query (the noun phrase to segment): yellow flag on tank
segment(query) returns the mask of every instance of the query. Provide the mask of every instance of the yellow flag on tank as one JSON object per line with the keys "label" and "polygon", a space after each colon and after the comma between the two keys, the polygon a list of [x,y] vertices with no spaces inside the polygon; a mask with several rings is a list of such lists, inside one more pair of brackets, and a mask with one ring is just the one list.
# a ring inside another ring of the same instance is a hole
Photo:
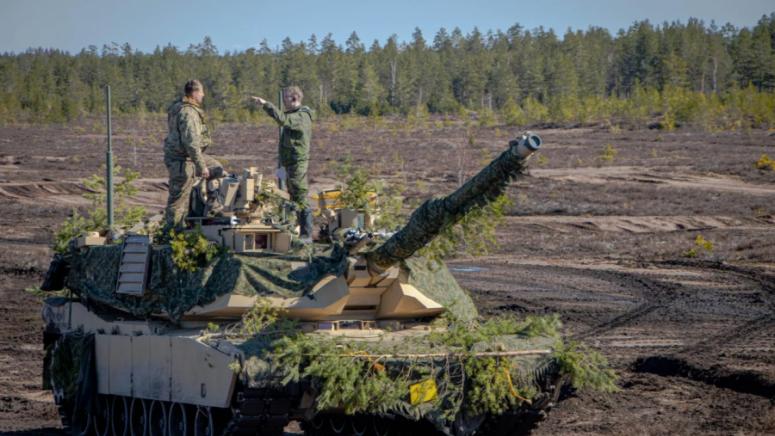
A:
{"label": "yellow flag on tank", "polygon": [[429,379],[416,384],[410,385],[410,403],[413,405],[431,401],[437,398],[437,387],[434,379]]}

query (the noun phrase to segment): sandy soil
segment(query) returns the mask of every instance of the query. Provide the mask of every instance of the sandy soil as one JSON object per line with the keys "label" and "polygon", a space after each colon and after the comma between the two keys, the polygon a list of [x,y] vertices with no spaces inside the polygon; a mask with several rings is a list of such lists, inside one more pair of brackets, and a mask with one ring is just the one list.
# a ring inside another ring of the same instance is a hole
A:
{"label": "sandy soil", "polygon": [[[775,157],[775,135],[771,132],[617,131],[589,128],[537,130],[546,141],[541,153],[532,160],[530,176],[515,183],[509,193],[515,205],[498,232],[499,246],[485,257],[453,259],[449,264],[462,284],[471,291],[483,315],[559,313],[569,334],[603,351],[620,375],[620,392],[604,395],[592,392],[572,394],[531,431],[535,434],[775,434],[775,171],[757,171],[752,165],[763,152]],[[0,395],[0,434],[57,434],[59,425],[51,396],[40,389],[42,350],[38,299],[23,290],[39,284],[49,262],[52,233],[73,207],[84,206],[82,178],[98,171],[104,156],[104,130],[97,118],[65,126],[0,126],[0,198],[5,206],[0,217]],[[479,128],[438,121],[418,129],[393,121],[375,125],[358,121],[343,123],[324,122],[316,126],[311,173],[313,185],[329,185],[335,178],[335,170],[346,156],[385,180],[403,185],[408,203],[452,189],[501,149],[517,130],[503,127]],[[166,196],[165,170],[161,161],[164,121],[161,117],[116,119],[114,148],[121,164],[142,172],[141,193],[134,201],[158,212]],[[269,175],[274,161],[276,129],[269,125],[223,124],[216,126],[214,152],[234,171],[253,164]],[[686,257],[698,234],[713,242],[713,250]],[[618,153],[611,162],[602,158],[604,147],[610,143]]]}

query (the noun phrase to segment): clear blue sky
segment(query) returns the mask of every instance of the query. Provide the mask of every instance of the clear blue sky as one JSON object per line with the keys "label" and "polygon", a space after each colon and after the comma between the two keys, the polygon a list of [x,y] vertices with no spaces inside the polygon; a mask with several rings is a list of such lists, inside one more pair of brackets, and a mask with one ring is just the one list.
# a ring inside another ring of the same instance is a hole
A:
{"label": "clear blue sky", "polygon": [[397,34],[401,42],[409,40],[415,27],[419,27],[428,41],[441,26],[450,30],[457,26],[467,33],[477,25],[482,31],[508,28],[516,22],[529,29],[541,26],[552,28],[561,35],[569,28],[584,29],[594,25],[608,28],[613,33],[637,20],[648,19],[655,23],[677,20],[684,22],[691,16],[708,22],[714,20],[720,25],[729,22],[738,27],[754,25],[761,16],[775,12],[775,2],[771,0],[653,0],[645,1],[589,0],[585,1],[553,0],[535,1],[441,0],[299,0],[266,2],[258,0],[220,1],[208,0],[0,0],[0,52],[19,52],[31,47],[56,48],[74,52],[93,44],[101,48],[103,44],[128,42],[135,48],[146,52],[170,43],[184,49],[209,35],[220,51],[240,51],[256,46],[265,38],[273,49],[287,36],[295,42],[306,39],[314,32],[320,40],[329,31],[341,45],[354,29],[368,48],[375,37],[382,43],[392,34]]}

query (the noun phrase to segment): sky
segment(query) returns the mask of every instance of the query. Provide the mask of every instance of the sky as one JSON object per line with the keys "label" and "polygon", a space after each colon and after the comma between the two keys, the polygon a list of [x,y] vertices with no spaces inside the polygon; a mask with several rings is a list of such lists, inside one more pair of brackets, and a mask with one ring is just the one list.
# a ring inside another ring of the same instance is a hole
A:
{"label": "sky", "polygon": [[738,27],[754,25],[762,16],[775,12],[774,0],[651,0],[647,1],[605,0],[535,0],[531,1],[481,0],[293,0],[289,1],[229,0],[0,0],[0,52],[20,52],[32,47],[55,48],[75,53],[88,46],[127,42],[135,49],[147,52],[170,43],[183,49],[210,36],[219,51],[241,51],[258,46],[264,38],[272,49],[278,47],[284,38],[289,37],[295,42],[306,41],[313,32],[320,40],[329,32],[340,45],[355,30],[367,48],[375,38],[382,43],[394,33],[400,41],[409,41],[415,28],[420,28],[429,42],[441,27],[451,30],[457,26],[466,34],[476,26],[483,32],[490,30],[505,30],[517,23],[528,29],[542,26],[561,35],[568,29],[586,29],[591,26],[605,27],[614,33],[638,20],[647,19],[656,24],[678,20],[685,23],[690,16],[722,25],[728,22]]}

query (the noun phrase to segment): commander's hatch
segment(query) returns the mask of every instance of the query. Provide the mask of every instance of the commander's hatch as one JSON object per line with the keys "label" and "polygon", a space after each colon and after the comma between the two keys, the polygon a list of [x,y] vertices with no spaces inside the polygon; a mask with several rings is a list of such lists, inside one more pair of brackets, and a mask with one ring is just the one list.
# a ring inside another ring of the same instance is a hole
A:
{"label": "commander's hatch", "polygon": [[120,294],[142,296],[146,287],[149,265],[151,248],[150,237],[146,235],[135,235],[131,234],[126,236],[124,241],[115,293]]}

